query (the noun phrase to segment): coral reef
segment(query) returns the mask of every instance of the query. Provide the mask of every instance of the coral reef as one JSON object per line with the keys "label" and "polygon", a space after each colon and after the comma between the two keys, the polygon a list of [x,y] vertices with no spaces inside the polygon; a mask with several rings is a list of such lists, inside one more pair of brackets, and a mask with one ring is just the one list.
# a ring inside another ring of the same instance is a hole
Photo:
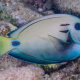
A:
{"label": "coral reef", "polygon": [[9,14],[8,13],[6,10],[5,6],[2,5],[2,3],[0,3],[0,21],[4,21],[12,23],[13,25],[17,26],[16,19],[13,19],[11,15]]}
{"label": "coral reef", "polygon": [[[28,8],[28,5],[31,9],[41,13],[44,15],[52,14],[55,13],[51,10],[52,8],[52,4],[53,6],[52,0],[22,0],[22,1]],[[31,6],[32,6],[32,7],[31,8]]]}
{"label": "coral reef", "polygon": [[[44,74],[43,70],[40,69],[35,67],[33,68],[33,65],[32,67],[26,66],[28,67],[24,67],[18,68],[20,67],[14,68],[10,68],[6,70],[0,72],[0,80],[43,80],[42,74],[43,75]],[[34,71],[32,69],[36,69]]]}
{"label": "coral reef", "polygon": [[79,15],[80,13],[80,0],[53,0],[53,2],[55,5],[56,9],[57,9],[64,13],[64,12],[67,13],[71,14],[72,13],[76,15]]}
{"label": "coral reef", "polygon": [[[53,12],[57,13],[57,9],[58,11],[58,13],[66,13],[70,14],[75,13],[75,15],[80,15],[80,8],[79,10],[80,5],[78,4],[80,4],[80,0],[0,0],[0,35],[3,36],[8,37],[7,34],[11,31],[12,31],[17,28],[20,27],[21,27],[27,23],[31,21],[40,17],[44,16],[43,13],[46,15],[53,14],[54,14]],[[59,65],[54,64],[53,66],[53,64],[49,65],[38,65],[32,64],[25,62],[22,61],[14,58],[10,56],[7,54],[8,55],[4,55],[1,59],[0,57],[0,80],[27,80],[25,79],[30,80],[80,80],[80,59],[73,61],[67,64],[61,65],[63,64],[57,64]],[[32,9],[33,7],[37,8],[37,12],[36,9]],[[46,12],[47,10],[51,12]],[[31,4],[29,7],[28,4]],[[40,14],[41,12],[43,14]],[[40,13],[38,13],[39,11]],[[42,9],[44,10],[41,10]],[[76,14],[77,13],[79,14]]]}
{"label": "coral reef", "polygon": [[14,30],[18,28],[17,27],[8,22],[4,21],[0,21],[0,36],[4,36],[7,37],[7,35],[9,32]]}

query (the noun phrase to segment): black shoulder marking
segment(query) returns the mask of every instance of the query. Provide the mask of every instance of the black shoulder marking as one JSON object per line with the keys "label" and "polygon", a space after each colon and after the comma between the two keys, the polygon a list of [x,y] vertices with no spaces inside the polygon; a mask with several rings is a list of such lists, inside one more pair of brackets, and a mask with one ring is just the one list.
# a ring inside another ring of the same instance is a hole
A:
{"label": "black shoulder marking", "polygon": [[59,26],[69,26],[71,24],[62,24]]}
{"label": "black shoulder marking", "polygon": [[62,30],[64,31],[59,31],[63,33],[68,33],[69,30]]}

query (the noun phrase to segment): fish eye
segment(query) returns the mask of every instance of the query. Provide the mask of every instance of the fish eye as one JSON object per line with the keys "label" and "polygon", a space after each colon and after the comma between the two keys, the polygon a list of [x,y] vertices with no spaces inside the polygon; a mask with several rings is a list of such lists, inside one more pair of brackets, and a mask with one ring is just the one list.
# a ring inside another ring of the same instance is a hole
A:
{"label": "fish eye", "polygon": [[12,41],[12,45],[15,46],[19,46],[20,44],[20,42],[16,40],[14,41]]}
{"label": "fish eye", "polygon": [[80,30],[80,23],[76,23],[75,25],[75,29],[78,30]]}

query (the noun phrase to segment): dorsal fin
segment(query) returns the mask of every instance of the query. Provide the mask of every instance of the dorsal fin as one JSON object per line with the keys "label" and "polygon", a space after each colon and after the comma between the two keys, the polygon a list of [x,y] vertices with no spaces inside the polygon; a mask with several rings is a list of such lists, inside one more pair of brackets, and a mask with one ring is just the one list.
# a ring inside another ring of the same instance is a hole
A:
{"label": "dorsal fin", "polygon": [[46,16],[36,20],[32,21],[29,23],[23,26],[18,29],[15,30],[8,34],[8,36],[13,38],[17,38],[19,34],[27,28],[31,26],[31,25],[43,20],[54,18],[60,18],[66,16],[70,16],[72,15],[62,14],[56,14],[52,15]]}

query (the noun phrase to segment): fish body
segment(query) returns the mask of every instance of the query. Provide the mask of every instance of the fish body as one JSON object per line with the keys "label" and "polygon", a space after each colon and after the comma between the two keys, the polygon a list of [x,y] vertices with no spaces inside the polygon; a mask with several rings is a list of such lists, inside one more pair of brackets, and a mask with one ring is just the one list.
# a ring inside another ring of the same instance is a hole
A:
{"label": "fish body", "polygon": [[[52,15],[41,18],[33,21],[18,29],[14,31],[9,34],[9,42],[10,40],[9,44],[11,44],[8,46],[11,46],[8,51],[10,55],[19,59],[30,62],[35,63],[41,64],[45,64],[60,63],[70,61],[75,59],[79,57],[80,55],[80,46],[79,35],[80,19],[74,16],[65,14],[54,14],[56,15]],[[68,42],[68,38],[70,39]],[[4,54],[3,52],[2,54]],[[77,24],[79,25],[76,25]]]}

